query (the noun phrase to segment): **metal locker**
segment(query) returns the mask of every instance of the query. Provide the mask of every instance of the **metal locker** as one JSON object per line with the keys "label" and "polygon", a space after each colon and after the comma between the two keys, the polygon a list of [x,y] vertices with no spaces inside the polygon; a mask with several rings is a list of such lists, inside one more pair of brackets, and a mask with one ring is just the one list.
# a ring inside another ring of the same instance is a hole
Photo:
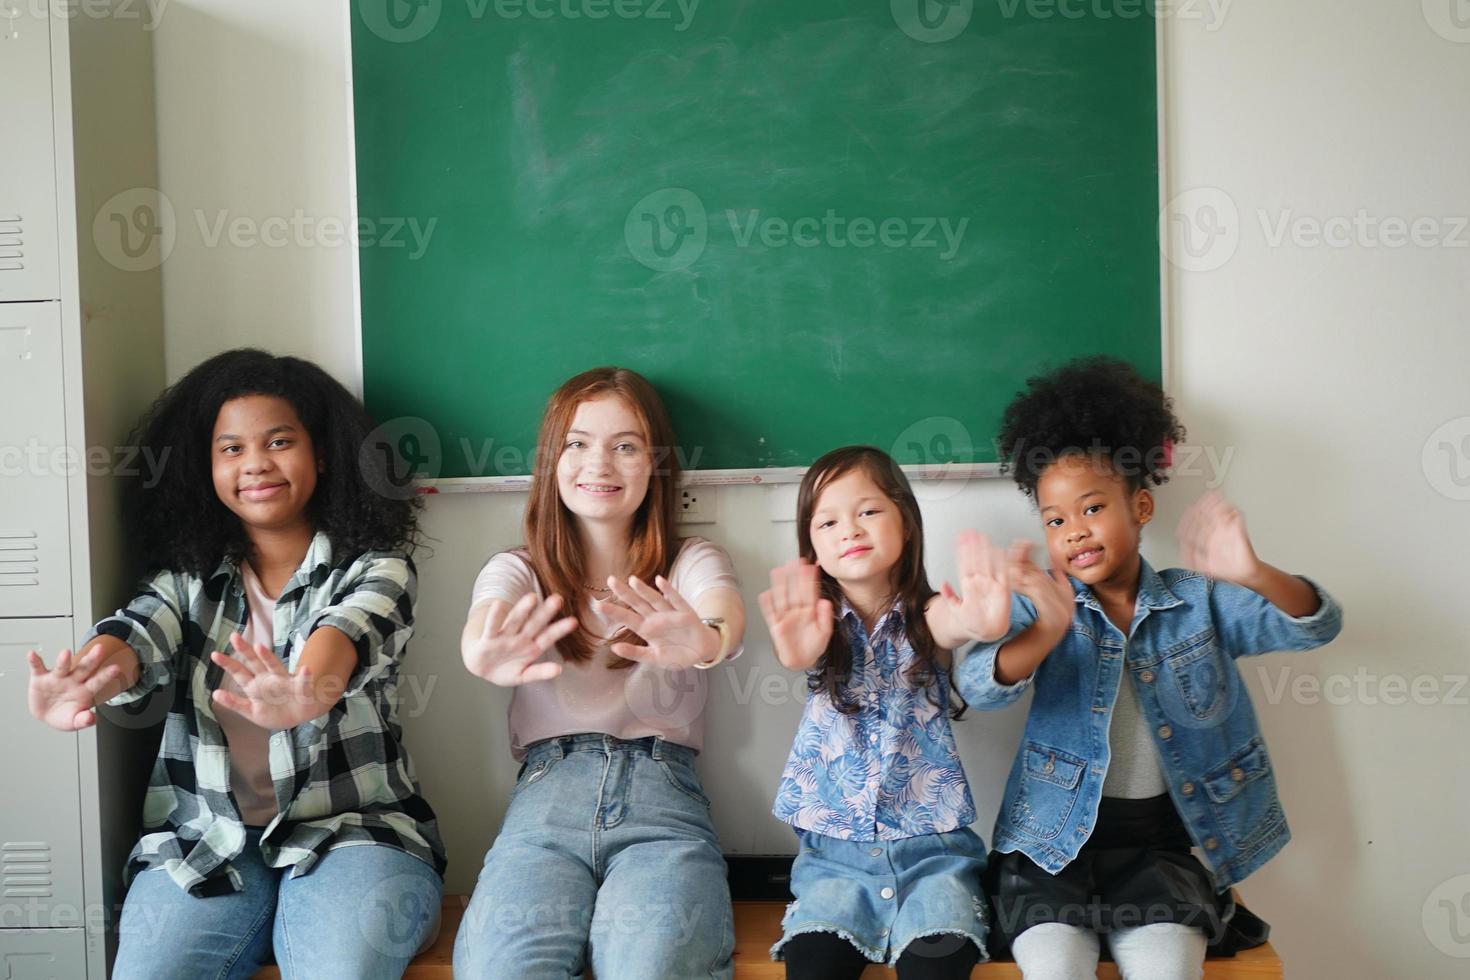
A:
{"label": "metal locker", "polygon": [[86,944],[84,930],[76,928],[41,930],[0,930],[0,976],[10,980],[81,980],[87,976]]}
{"label": "metal locker", "polygon": [[85,475],[86,454],[68,449],[65,438],[60,310],[58,303],[0,304],[0,390],[6,393],[7,410],[0,414],[0,618],[71,615],[67,474]]}
{"label": "metal locker", "polygon": [[17,2],[0,2],[0,131],[4,142],[0,149],[0,302],[60,299],[60,287],[57,224],[56,163],[53,133],[49,4]]}
{"label": "metal locker", "polygon": [[78,927],[84,926],[78,755],[78,735],[54,730],[31,716],[26,705],[29,673],[25,652],[39,650],[49,667],[59,651],[72,643],[71,619],[0,620],[0,731],[13,749],[0,754],[0,782],[10,803],[0,811],[0,927],[0,935],[16,928]]}

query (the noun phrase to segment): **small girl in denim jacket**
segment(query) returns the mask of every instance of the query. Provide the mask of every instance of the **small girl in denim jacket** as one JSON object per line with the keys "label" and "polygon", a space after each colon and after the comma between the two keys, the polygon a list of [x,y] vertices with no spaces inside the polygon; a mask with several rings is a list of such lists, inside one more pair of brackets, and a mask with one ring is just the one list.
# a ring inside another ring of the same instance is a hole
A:
{"label": "small girl in denim jacket", "polygon": [[985,953],[986,924],[981,880],[986,858],[984,842],[968,828],[976,814],[950,726],[949,651],[964,643],[1001,637],[1009,620],[1010,596],[1005,581],[1005,555],[972,531],[961,536],[957,554],[963,600],[946,582],[939,594],[929,587],[924,566],[922,525],[916,500],[900,468],[884,453],[871,447],[848,447],[828,453],[812,465],[800,486],[797,523],[800,559],[771,572],[771,589],[758,597],[778,658],[788,669],[807,671],[810,693],[772,812],[795,828],[801,846],[790,879],[793,895],[773,957],[785,960],[788,978],[858,978],[869,961],[895,964],[900,978],[963,978]]}
{"label": "small girl in denim jacket", "polygon": [[1031,561],[1028,543],[1012,547],[1007,575],[1015,594],[1007,635],[973,649],[956,672],[956,685],[970,703],[984,709],[1003,707],[1035,687],[1026,727],[998,815],[990,874],[996,940],[1007,943],[1027,980],[1093,976],[1103,934],[1123,976],[1201,977],[1207,948],[1226,953],[1265,941],[1267,926],[1231,900],[1229,889],[1272,857],[1289,839],[1264,738],[1234,660],[1277,650],[1308,650],[1329,642],[1341,628],[1341,609],[1320,587],[1259,560],[1238,511],[1213,494],[1190,507],[1179,528],[1181,568],[1156,571],[1139,554],[1141,532],[1155,515],[1151,487],[1165,482],[1170,448],[1185,434],[1162,390],[1119,361],[1093,357],[1031,381],[1004,414],[1000,446],[1007,465],[1042,518],[1052,570],[1044,573]]}

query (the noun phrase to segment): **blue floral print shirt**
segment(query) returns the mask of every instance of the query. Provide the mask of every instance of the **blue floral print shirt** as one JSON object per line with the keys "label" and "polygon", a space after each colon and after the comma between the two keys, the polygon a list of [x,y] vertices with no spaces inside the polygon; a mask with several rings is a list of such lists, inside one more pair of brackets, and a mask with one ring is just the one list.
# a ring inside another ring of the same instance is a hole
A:
{"label": "blue floral print shirt", "polygon": [[852,673],[846,685],[847,698],[858,705],[856,713],[842,714],[825,692],[810,693],[773,807],[774,816],[800,829],[850,841],[897,840],[953,830],[972,824],[977,814],[956,748],[949,717],[950,685],[948,673],[936,664],[928,687],[916,687],[907,675],[915,660],[901,605],[896,602],[867,636],[859,614],[844,600],[836,626],[845,633],[852,652]]}

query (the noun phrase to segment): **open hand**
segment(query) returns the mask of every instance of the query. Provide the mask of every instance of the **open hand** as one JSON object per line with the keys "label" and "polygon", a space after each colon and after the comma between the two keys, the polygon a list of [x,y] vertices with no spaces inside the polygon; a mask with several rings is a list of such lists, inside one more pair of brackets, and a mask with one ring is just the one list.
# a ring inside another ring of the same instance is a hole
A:
{"label": "open hand", "polygon": [[722,634],[702,622],[698,613],[663,576],[656,576],[654,588],[634,576],[622,582],[610,576],[607,583],[620,604],[608,603],[601,607],[602,614],[644,639],[644,645],[627,642],[612,643],[611,650],[618,656],[667,668],[684,668],[713,661],[720,653]]}
{"label": "open hand", "polygon": [[971,530],[962,532],[956,544],[956,563],[960,585],[958,594],[946,580],[941,586],[938,601],[946,604],[953,622],[972,640],[989,642],[1003,637],[1009,625],[1011,597],[1007,556],[1005,552],[992,546],[987,536]]}
{"label": "open hand", "polygon": [[1242,513],[1212,490],[1190,506],[1181,519],[1177,532],[1181,564],[1216,580],[1243,584],[1259,571],[1261,564],[1251,545]]}
{"label": "open hand", "polygon": [[314,689],[312,672],[304,666],[293,675],[275,654],[262,644],[248,645],[240,633],[231,633],[230,641],[235,657],[220,651],[211,653],[212,660],[222,667],[240,689],[238,694],[222,689],[215,690],[212,696],[215,703],[245,718],[259,727],[273,731],[292,728],[323,713]]}
{"label": "open hand", "polygon": [[1075,614],[1075,593],[1066,574],[1058,568],[1049,572],[1041,570],[1031,558],[1032,542],[1018,541],[1012,545],[1008,553],[1010,583],[1014,590],[1030,599],[1036,608],[1037,622],[1047,629],[1060,635],[1069,627]]}
{"label": "open hand", "polygon": [[499,686],[511,687],[555,678],[563,671],[560,663],[540,660],[558,641],[578,628],[578,620],[571,616],[553,620],[562,603],[560,596],[554,594],[539,603],[534,593],[527,593],[511,607],[501,606],[487,615],[479,638],[464,651],[465,664],[472,674]]}
{"label": "open hand", "polygon": [[758,596],[758,603],[768,627],[778,659],[789,669],[806,669],[816,663],[826,650],[832,633],[835,612],[832,602],[821,595],[819,571],[818,566],[796,559],[771,571],[771,588]]}
{"label": "open hand", "polygon": [[27,658],[31,671],[28,692],[28,707],[34,717],[59,730],[68,732],[82,730],[96,723],[97,718],[94,706],[98,697],[108,685],[122,676],[122,668],[115,664],[99,669],[99,664],[105,659],[103,646],[97,645],[81,658],[74,660],[71,649],[64,649],[58,655],[54,668],[48,670],[38,652],[28,651]]}

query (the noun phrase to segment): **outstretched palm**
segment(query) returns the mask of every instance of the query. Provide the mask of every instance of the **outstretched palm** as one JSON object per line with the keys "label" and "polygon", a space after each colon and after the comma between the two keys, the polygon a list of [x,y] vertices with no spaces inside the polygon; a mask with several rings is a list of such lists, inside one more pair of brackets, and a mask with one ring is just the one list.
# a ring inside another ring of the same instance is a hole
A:
{"label": "outstretched palm", "polygon": [[758,600],[779,660],[792,669],[811,667],[825,652],[833,630],[834,608],[831,601],[821,596],[819,567],[797,559],[771,571],[771,589],[761,593]]}
{"label": "outstretched palm", "polygon": [[539,602],[534,593],[528,593],[512,606],[497,606],[487,615],[479,637],[464,652],[464,661],[472,674],[499,686],[511,687],[556,678],[562,671],[561,663],[540,660],[562,638],[578,628],[577,618],[569,616],[553,620],[561,605],[561,596],[553,595]]}
{"label": "outstretched palm", "polygon": [[941,585],[939,601],[946,603],[954,622],[965,635],[974,640],[989,642],[1004,636],[1009,624],[1011,598],[1007,560],[1004,552],[992,546],[987,536],[974,531],[961,532],[956,547],[959,593],[947,581]]}
{"label": "outstretched palm", "polygon": [[602,607],[602,612],[610,619],[644,639],[643,645],[622,641],[612,644],[612,652],[618,656],[669,668],[688,667],[713,660],[720,652],[721,634],[703,623],[698,613],[664,576],[656,576],[654,589],[634,576],[623,582],[609,576],[608,583],[619,604],[610,603]]}

